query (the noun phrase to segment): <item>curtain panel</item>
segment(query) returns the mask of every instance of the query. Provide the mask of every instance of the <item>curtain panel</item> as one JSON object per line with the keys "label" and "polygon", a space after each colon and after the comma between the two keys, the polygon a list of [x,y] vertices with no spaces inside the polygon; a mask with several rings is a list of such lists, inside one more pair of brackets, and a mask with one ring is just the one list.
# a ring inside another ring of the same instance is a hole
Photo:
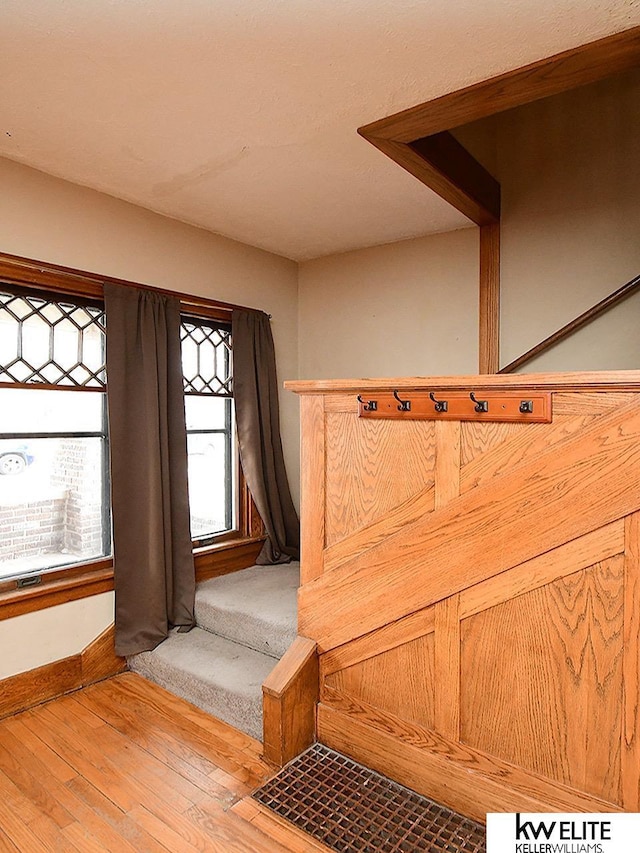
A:
{"label": "curtain panel", "polygon": [[107,329],[107,363],[114,557],[116,654],[127,656],[155,648],[167,636],[171,627],[191,628],[194,623],[195,576],[189,518],[186,436],[180,341],[180,307],[178,299],[155,292],[106,283],[104,287]]}
{"label": "curtain panel", "polygon": [[267,539],[258,559],[259,564],[283,563],[300,557],[300,531],[299,520],[292,500],[285,468],[281,441],[275,353],[269,318],[264,312],[238,309],[232,311],[233,377],[234,401],[241,463],[248,486],[267,531]]}

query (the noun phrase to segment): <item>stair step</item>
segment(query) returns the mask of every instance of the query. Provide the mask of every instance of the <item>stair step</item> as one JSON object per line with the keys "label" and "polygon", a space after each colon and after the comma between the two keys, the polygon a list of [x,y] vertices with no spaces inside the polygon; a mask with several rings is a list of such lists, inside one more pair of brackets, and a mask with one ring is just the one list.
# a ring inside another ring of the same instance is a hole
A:
{"label": "stair step", "polygon": [[214,716],[262,741],[262,684],[275,665],[274,658],[196,627],[186,634],[174,632],[153,651],[140,653],[128,660],[132,670],[187,700]]}
{"label": "stair step", "polygon": [[196,592],[195,615],[198,627],[277,659],[281,658],[297,635],[297,592],[299,585],[299,562],[272,566],[256,566],[206,581],[199,584]]}

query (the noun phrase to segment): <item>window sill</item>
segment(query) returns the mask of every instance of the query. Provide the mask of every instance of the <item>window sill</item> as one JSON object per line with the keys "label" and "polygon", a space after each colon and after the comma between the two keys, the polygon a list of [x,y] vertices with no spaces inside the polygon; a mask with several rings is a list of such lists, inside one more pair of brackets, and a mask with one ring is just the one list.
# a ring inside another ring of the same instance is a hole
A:
{"label": "window sill", "polygon": [[111,557],[69,569],[51,572],[43,575],[40,583],[36,586],[24,588],[15,588],[15,582],[5,582],[0,585],[0,621],[20,615],[113,590],[113,565]]}
{"label": "window sill", "polygon": [[196,582],[199,582],[248,567],[254,565],[266,537],[240,537],[229,539],[201,548],[194,549],[194,559],[196,570]]}
{"label": "window sill", "polygon": [[[0,583],[0,621],[61,604],[114,590],[112,559],[108,558],[73,568],[43,575],[41,583],[36,586],[19,589],[11,582]],[[194,559],[197,582],[232,572],[254,565],[266,537],[239,537],[222,541],[205,547],[194,549]]]}

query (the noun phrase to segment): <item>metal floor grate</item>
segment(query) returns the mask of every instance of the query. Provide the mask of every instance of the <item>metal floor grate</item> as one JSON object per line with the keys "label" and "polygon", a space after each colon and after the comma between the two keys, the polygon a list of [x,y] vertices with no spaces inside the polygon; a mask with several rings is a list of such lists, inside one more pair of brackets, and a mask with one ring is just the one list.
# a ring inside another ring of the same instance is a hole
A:
{"label": "metal floor grate", "polygon": [[299,756],[252,795],[255,800],[338,853],[415,853],[419,851],[438,853],[485,853],[485,832],[482,826],[391,781],[322,745],[316,744]]}

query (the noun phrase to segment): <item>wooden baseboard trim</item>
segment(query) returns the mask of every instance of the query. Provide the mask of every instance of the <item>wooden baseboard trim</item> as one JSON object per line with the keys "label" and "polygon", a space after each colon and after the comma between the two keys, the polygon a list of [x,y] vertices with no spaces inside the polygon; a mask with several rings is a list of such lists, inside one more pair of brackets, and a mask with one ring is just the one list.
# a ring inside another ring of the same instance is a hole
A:
{"label": "wooden baseboard trim", "polygon": [[0,681],[0,719],[12,715],[126,670],[126,660],[114,654],[114,628],[112,624],[80,653],[7,678]]}
{"label": "wooden baseboard trim", "polygon": [[[481,822],[485,822],[487,812],[616,812],[622,810],[620,806],[578,792],[568,791],[564,797],[560,787],[549,782],[547,791],[541,790],[545,783],[541,780],[527,790],[514,788],[513,780],[501,780],[499,771],[492,775],[471,769],[468,762],[456,760],[455,749],[437,751],[424,749],[417,745],[419,734],[407,732],[407,740],[401,740],[391,729],[392,718],[387,714],[384,728],[320,703],[318,707],[318,741],[448,807]],[[407,723],[407,730],[418,728]]]}

